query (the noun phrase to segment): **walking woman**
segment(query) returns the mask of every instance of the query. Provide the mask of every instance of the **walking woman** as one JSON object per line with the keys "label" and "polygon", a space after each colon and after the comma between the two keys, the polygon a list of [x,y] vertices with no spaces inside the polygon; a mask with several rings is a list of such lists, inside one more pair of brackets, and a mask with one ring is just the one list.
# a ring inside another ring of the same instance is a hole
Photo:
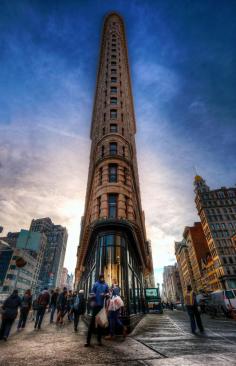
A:
{"label": "walking woman", "polygon": [[20,311],[20,315],[18,325],[17,327],[18,331],[25,328],[25,326],[32,303],[32,299],[31,290],[29,289],[30,290],[26,290],[24,295],[22,299]]}
{"label": "walking woman", "polygon": [[18,295],[18,290],[14,290],[12,294],[4,301],[2,308],[3,312],[2,313],[2,322],[0,330],[0,339],[7,341],[7,339],[10,333],[11,328],[17,316],[18,311],[18,307],[22,306],[21,305],[21,300],[19,296]]}
{"label": "walking woman", "polygon": [[120,296],[120,289],[118,285],[113,284],[111,290],[111,296],[108,305],[108,310],[109,330],[109,335],[104,338],[107,340],[113,340],[115,335],[115,332],[118,325],[123,331],[123,336],[126,337],[127,331],[127,327],[123,325],[119,317],[120,315],[120,311],[121,309],[124,305],[123,301]]}

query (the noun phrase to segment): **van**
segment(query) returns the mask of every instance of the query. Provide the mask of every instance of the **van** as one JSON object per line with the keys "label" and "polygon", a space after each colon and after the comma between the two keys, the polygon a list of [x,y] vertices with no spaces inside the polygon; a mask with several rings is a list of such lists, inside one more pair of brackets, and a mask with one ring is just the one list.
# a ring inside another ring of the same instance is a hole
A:
{"label": "van", "polygon": [[213,292],[209,295],[208,302],[208,306],[212,307],[213,308],[218,312],[222,312],[226,315],[228,315],[232,310],[236,310],[236,289],[232,289],[230,290],[220,290]]}

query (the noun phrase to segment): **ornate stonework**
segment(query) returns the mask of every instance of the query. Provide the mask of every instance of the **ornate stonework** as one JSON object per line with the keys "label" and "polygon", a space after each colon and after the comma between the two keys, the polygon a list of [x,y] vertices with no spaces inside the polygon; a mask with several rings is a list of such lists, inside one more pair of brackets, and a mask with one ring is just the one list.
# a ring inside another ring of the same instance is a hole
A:
{"label": "ornate stonework", "polygon": [[91,150],[89,171],[84,216],[82,220],[80,239],[77,256],[76,283],[78,283],[86,266],[86,257],[90,248],[90,243],[93,230],[98,222],[122,222],[128,224],[133,233],[144,277],[148,286],[149,276],[153,272],[151,256],[146,237],[144,215],[141,204],[135,141],[136,124],[135,119],[127,50],[123,20],[118,14],[112,13],[106,17],[103,30],[95,96],[91,130]]}

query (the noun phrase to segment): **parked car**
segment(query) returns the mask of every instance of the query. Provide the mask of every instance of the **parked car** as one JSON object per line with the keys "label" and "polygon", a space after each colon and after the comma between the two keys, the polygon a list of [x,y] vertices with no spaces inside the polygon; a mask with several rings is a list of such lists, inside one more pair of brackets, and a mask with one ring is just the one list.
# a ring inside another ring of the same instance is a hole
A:
{"label": "parked car", "polygon": [[213,292],[208,296],[207,305],[207,310],[214,315],[218,313],[223,313],[227,316],[231,316],[232,310],[236,310],[236,289],[232,289],[230,290],[220,290]]}

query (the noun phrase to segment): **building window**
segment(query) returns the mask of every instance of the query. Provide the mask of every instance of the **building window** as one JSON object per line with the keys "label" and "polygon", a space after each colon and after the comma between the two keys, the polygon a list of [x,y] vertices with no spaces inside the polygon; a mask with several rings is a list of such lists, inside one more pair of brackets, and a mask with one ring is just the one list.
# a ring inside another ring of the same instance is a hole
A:
{"label": "building window", "polygon": [[117,143],[116,142],[112,142],[111,144],[110,142],[110,155],[116,155],[117,153]]}
{"label": "building window", "polygon": [[116,83],[117,81],[117,77],[111,77],[111,83]]}
{"label": "building window", "polygon": [[111,74],[114,74],[112,75],[116,74],[116,69],[111,69]]}
{"label": "building window", "polygon": [[125,196],[125,213],[127,219],[128,217],[128,198],[129,197]]}
{"label": "building window", "polygon": [[111,87],[110,92],[111,90],[111,94],[117,94],[117,87]]}
{"label": "building window", "polygon": [[100,195],[97,199],[98,209],[98,217],[102,216],[101,215],[101,197]]}
{"label": "building window", "polygon": [[102,166],[99,170],[99,185],[102,185],[103,169]]}
{"label": "building window", "polygon": [[121,120],[123,123],[123,113],[121,113]]}
{"label": "building window", "polygon": [[124,168],[124,184],[127,185],[127,182],[128,178],[127,180],[128,176],[128,169],[126,168]]}
{"label": "building window", "polygon": [[123,157],[125,157],[125,145],[124,147],[123,145],[122,150]]}
{"label": "building window", "polygon": [[116,61],[111,61],[111,65],[114,66],[116,66],[117,62],[116,64]]}
{"label": "building window", "polygon": [[117,194],[108,194],[108,217],[111,218],[116,218],[117,216]]}
{"label": "building window", "polygon": [[111,97],[110,100],[110,104],[116,105],[117,103],[117,98],[115,97]]}
{"label": "building window", "polygon": [[109,182],[112,183],[117,182],[117,164],[109,164]]}
{"label": "building window", "polygon": [[116,59],[116,55],[112,54],[114,55],[111,55],[112,60],[113,59]]}
{"label": "building window", "polygon": [[117,118],[117,110],[113,109],[111,110],[110,111],[110,118],[115,119]]}
{"label": "building window", "polygon": [[115,133],[118,131],[117,128],[117,124],[110,124],[110,132]]}
{"label": "building window", "polygon": [[105,149],[104,145],[102,145],[101,150],[101,156],[103,159],[104,155]]}
{"label": "building window", "polygon": [[116,48],[112,48],[112,52],[116,52]]}

